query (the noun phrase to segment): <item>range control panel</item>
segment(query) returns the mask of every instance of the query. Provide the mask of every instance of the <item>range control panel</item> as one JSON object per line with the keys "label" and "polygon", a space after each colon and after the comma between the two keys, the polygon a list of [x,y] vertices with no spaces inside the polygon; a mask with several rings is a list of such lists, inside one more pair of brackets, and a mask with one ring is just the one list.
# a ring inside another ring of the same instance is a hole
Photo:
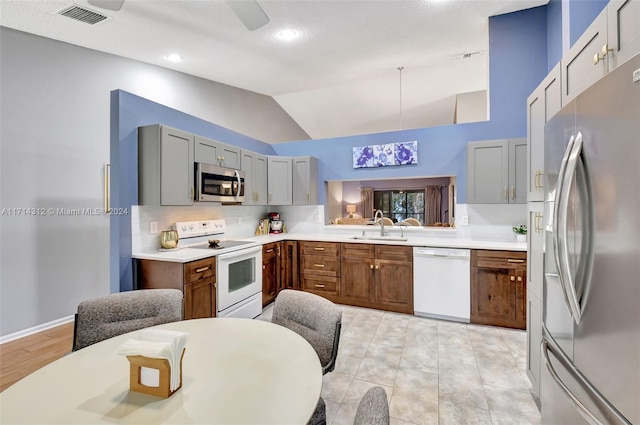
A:
{"label": "range control panel", "polygon": [[175,227],[178,233],[179,239],[189,238],[201,236],[216,235],[221,235],[225,233],[225,223],[224,219],[217,219],[213,220],[193,221],[180,222],[176,222]]}

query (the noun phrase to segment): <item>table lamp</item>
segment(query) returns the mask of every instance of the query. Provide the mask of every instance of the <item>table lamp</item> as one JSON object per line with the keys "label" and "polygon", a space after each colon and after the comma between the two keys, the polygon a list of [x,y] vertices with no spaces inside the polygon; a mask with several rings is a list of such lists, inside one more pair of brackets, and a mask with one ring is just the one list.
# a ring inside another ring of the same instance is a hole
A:
{"label": "table lamp", "polygon": [[349,214],[349,218],[353,218],[353,213],[357,212],[356,211],[356,205],[347,205],[346,208],[346,210]]}

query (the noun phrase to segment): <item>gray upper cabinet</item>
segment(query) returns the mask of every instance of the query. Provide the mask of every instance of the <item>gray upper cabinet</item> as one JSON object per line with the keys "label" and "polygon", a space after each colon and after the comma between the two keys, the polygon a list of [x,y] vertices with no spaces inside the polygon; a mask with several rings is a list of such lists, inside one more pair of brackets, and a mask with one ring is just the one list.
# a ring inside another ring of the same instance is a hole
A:
{"label": "gray upper cabinet", "polygon": [[527,159],[527,149],[526,139],[521,139],[484,141],[469,143],[467,149],[467,203],[526,203]]}
{"label": "gray upper cabinet", "polygon": [[292,157],[271,156],[267,156],[267,174],[268,194],[267,205],[292,205]]}
{"label": "gray upper cabinet", "polygon": [[317,158],[309,156],[297,157],[292,158],[292,165],[293,179],[292,183],[293,197],[293,205],[316,205],[318,202],[318,163]]}
{"label": "gray upper cabinet", "polygon": [[562,59],[562,104],[565,105],[588,87],[615,68],[640,52],[640,0],[611,0],[607,6],[597,17]]}
{"label": "gray upper cabinet", "polygon": [[138,201],[140,205],[193,205],[194,199],[194,135],[162,125],[153,125],[138,128],[138,185],[139,197]]}
{"label": "gray upper cabinet", "polygon": [[612,54],[607,56],[609,63],[609,72],[640,52],[640,0],[611,0],[608,4],[606,10],[608,22],[608,44],[607,49],[611,49]]}
{"label": "gray upper cabinet", "polygon": [[242,205],[267,205],[267,156],[250,151],[245,150],[241,150],[241,168],[245,173],[245,199]]}
{"label": "gray upper cabinet", "polygon": [[544,201],[544,180],[543,176],[544,164],[544,132],[545,124],[562,108],[561,99],[561,78],[560,65],[558,64],[541,83],[528,98],[527,103],[528,107],[527,122],[527,147],[528,151],[527,172],[527,201]]}
{"label": "gray upper cabinet", "polygon": [[195,162],[199,162],[214,165],[236,169],[241,169],[241,149],[237,147],[199,136],[195,136]]}

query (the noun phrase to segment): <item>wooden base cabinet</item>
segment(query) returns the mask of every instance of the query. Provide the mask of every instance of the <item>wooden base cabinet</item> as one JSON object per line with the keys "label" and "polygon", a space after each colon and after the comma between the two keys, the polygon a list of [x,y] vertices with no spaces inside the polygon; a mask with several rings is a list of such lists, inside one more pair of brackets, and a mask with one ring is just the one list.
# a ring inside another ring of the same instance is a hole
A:
{"label": "wooden base cabinet", "polygon": [[413,314],[413,252],[411,247],[388,245],[356,244],[343,243],[341,247],[341,266],[342,272],[340,296],[340,302],[347,304],[404,313]]}
{"label": "wooden base cabinet", "polygon": [[216,317],[216,257],[211,257],[205,259],[184,263],[149,260],[136,260],[136,288],[141,289],[153,289],[170,288],[182,290],[184,295],[183,319],[190,319],[212,317]]}
{"label": "wooden base cabinet", "polygon": [[264,307],[273,301],[277,295],[280,285],[281,269],[280,271],[281,248],[282,242],[274,242],[272,243],[264,244],[262,254],[262,283],[263,287],[262,296],[262,305]]}
{"label": "wooden base cabinet", "polygon": [[471,323],[491,325],[522,329],[526,329],[526,252],[476,250],[472,250],[471,255]]}
{"label": "wooden base cabinet", "polygon": [[301,290],[311,292],[329,299],[335,302],[339,302],[339,293],[341,272],[340,267],[340,244],[331,242],[298,241],[299,253],[299,269],[300,277],[299,284]]}

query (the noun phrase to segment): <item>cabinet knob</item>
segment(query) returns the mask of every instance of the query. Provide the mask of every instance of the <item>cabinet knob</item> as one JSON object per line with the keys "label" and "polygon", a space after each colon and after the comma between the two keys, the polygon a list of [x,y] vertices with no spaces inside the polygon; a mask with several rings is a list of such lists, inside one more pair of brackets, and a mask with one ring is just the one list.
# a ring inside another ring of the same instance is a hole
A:
{"label": "cabinet knob", "polygon": [[511,189],[512,197],[511,195],[512,200],[515,200],[515,186],[512,186]]}
{"label": "cabinet knob", "polygon": [[518,276],[517,279],[518,282],[522,282],[522,277],[520,276]]}
{"label": "cabinet knob", "polygon": [[379,266],[377,263],[375,266],[376,271],[377,270],[379,270]]}
{"label": "cabinet knob", "polygon": [[609,48],[608,44],[605,43],[602,47],[600,52],[595,54],[593,57],[593,64],[596,65],[601,61],[604,60],[608,53],[613,51],[613,49]]}
{"label": "cabinet knob", "polygon": [[513,281],[515,281],[515,276],[510,276],[510,280]]}
{"label": "cabinet knob", "polygon": [[372,263],[370,266],[370,269],[374,270],[372,269],[374,269],[374,265]]}
{"label": "cabinet knob", "polygon": [[508,187],[506,186],[504,186],[503,191],[504,199],[507,200],[508,200]]}

